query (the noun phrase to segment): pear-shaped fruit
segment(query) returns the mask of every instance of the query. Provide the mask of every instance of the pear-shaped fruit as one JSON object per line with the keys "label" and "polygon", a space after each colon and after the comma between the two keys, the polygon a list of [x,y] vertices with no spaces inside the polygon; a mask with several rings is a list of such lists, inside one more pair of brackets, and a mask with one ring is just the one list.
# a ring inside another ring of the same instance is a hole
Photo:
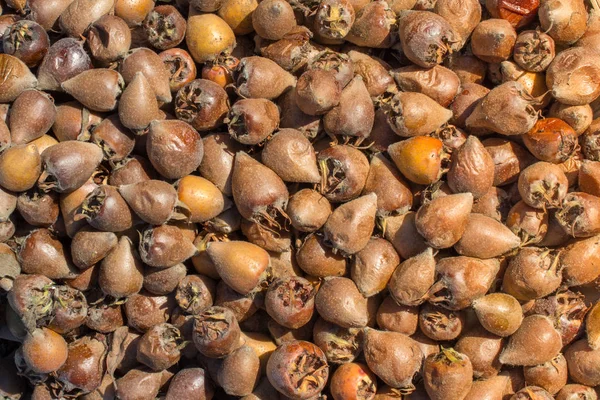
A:
{"label": "pear-shaped fruit", "polygon": [[448,184],[454,193],[470,192],[476,200],[485,195],[492,187],[494,180],[494,161],[479,139],[476,136],[470,135],[462,146],[453,153],[451,165],[447,175]]}
{"label": "pear-shaped fruit", "polygon": [[218,274],[225,283],[240,294],[245,295],[249,293],[259,285],[266,277],[266,271],[270,261],[269,254],[263,249],[253,244],[243,241],[230,241],[228,242],[211,242],[208,246],[207,252]]}
{"label": "pear-shaped fruit", "polygon": [[[233,197],[236,205],[242,217],[261,224],[277,226],[278,222],[275,220],[279,214],[285,215],[284,210],[287,204],[289,195],[287,188],[281,178],[272,170],[254,159],[244,152],[238,152],[235,157],[232,180]],[[260,176],[262,179],[255,179]]]}
{"label": "pear-shaped fruit", "polygon": [[44,167],[44,171],[39,179],[38,185],[44,190],[54,190],[61,193],[66,192],[71,192],[80,187],[90,178],[104,157],[101,148],[95,144],[78,141],[65,141],[52,146],[48,148],[42,153],[41,158]]}
{"label": "pear-shaped fruit", "polygon": [[488,292],[495,280],[500,267],[500,262],[496,259],[483,260],[470,257],[461,256],[457,257],[449,257],[439,260],[436,266],[437,276],[438,280],[430,290],[429,295],[429,302],[440,305],[451,310],[460,310],[471,306],[473,301],[483,296]]}
{"label": "pear-shaped fruit", "polygon": [[149,180],[119,187],[119,192],[137,216],[147,223],[154,225],[160,225],[165,223],[173,216],[175,207],[178,201],[177,192],[173,186],[166,182],[158,180]]}
{"label": "pear-shaped fruit", "polygon": [[375,224],[375,219],[377,208],[377,196],[374,192],[341,205],[330,215],[324,226],[324,230],[325,240],[336,250],[348,255],[357,253],[367,245],[372,234]]}
{"label": "pear-shaped fruit", "polygon": [[423,360],[423,354],[417,342],[404,334],[396,332],[380,331],[368,328],[364,331],[364,344],[363,349],[366,362],[370,369],[389,386],[400,389],[414,389],[412,382],[414,375],[420,371]]}
{"label": "pear-shaped fruit", "polygon": [[514,297],[504,293],[499,292],[489,294],[473,302],[473,308],[480,323],[486,330],[499,336],[506,337],[512,335],[520,327],[523,320],[523,312],[520,303]]}
{"label": "pear-shaped fruit", "polygon": [[98,279],[98,283],[103,292],[107,295],[117,298],[127,297],[140,291],[143,284],[143,266],[141,261],[136,253],[131,241],[127,236],[122,236],[117,245],[103,260],[100,267]]}
{"label": "pear-shaped fruit", "polygon": [[238,93],[245,98],[264,98],[272,100],[278,97],[284,92],[295,85],[296,79],[293,75],[286,71],[273,61],[264,57],[252,56],[243,58],[238,66],[239,72],[237,81],[238,85]]}
{"label": "pear-shaped fruit", "polygon": [[471,257],[475,257],[485,259],[498,257],[518,247],[521,243],[520,238],[513,233],[502,223],[490,217],[480,214],[473,213],[469,215],[466,228],[460,240],[455,244],[454,248],[459,254]]}
{"label": "pear-shaped fruit", "polygon": [[320,182],[321,177],[317,165],[316,155],[313,146],[303,133],[294,129],[282,129],[267,142],[261,154],[263,163],[277,173],[284,181],[291,182],[297,182],[316,183]]}
{"label": "pear-shaped fruit", "polygon": [[363,194],[374,193],[377,195],[377,216],[385,216],[395,213],[403,213],[412,207],[413,197],[411,190],[406,181],[392,162],[387,159],[382,153],[378,153],[373,156],[370,163],[369,172],[365,186],[363,190]]}
{"label": "pear-shaped fruit", "polygon": [[47,94],[43,92],[35,90],[26,90],[15,100],[10,109],[9,125],[12,144],[25,144],[41,137],[49,131],[53,124],[57,114],[53,99]]}
{"label": "pear-shaped fruit", "polygon": [[169,103],[173,100],[169,84],[170,78],[170,74],[157,53],[150,49],[146,48],[138,48],[132,50],[122,62],[119,69],[126,84],[130,84],[134,79],[137,72],[142,72],[155,92],[157,100],[165,103]]}
{"label": "pear-shaped fruit", "polygon": [[415,223],[418,231],[425,239],[429,245],[435,248],[440,249],[451,247],[459,241],[466,229],[473,203],[473,195],[470,193],[464,193],[438,197],[423,205],[419,209],[416,215]]}
{"label": "pear-shaped fruit", "polygon": [[597,302],[589,311],[586,317],[586,331],[588,342],[590,347],[594,349],[600,349],[600,302]]}
{"label": "pear-shaped fruit", "polygon": [[0,54],[0,103],[8,103],[14,101],[24,90],[32,88],[36,86],[37,80],[26,65],[19,58],[6,54]]}
{"label": "pear-shaped fruit", "polygon": [[325,131],[331,136],[338,135],[355,137],[363,139],[369,136],[373,127],[375,115],[375,111],[373,103],[361,76],[356,76],[342,91],[339,104],[326,114],[323,119]]}
{"label": "pear-shaped fruit", "polygon": [[540,315],[532,315],[525,318],[519,328],[510,338],[506,347],[500,356],[500,362],[504,364],[520,366],[531,366],[541,364],[550,361],[559,354],[562,347],[562,341],[560,333],[555,329],[554,324],[548,317]]}
{"label": "pear-shaped fruit", "polygon": [[159,114],[158,105],[154,92],[148,81],[141,72],[137,72],[134,78],[125,89],[120,99],[118,108],[119,118],[122,124],[126,127],[133,130],[141,130],[146,128],[154,119],[158,119]]}
{"label": "pear-shaped fruit", "polygon": [[146,229],[141,236],[139,247],[139,251],[142,261],[150,266],[160,268],[166,268],[174,266],[185,261],[197,253],[197,249],[190,238],[186,237],[183,231],[176,226],[170,225],[160,225],[162,226],[153,227]]}
{"label": "pear-shaped fruit", "polygon": [[155,120],[150,124],[146,146],[148,158],[156,170],[163,176],[169,179],[179,179],[189,174],[197,169],[200,165],[202,161],[204,153],[203,141],[199,134],[192,126],[185,122],[180,120]]}
{"label": "pear-shaped fruit", "polygon": [[388,289],[390,294],[398,304],[409,306],[416,306],[422,304],[426,299],[427,292],[434,283],[436,270],[435,271],[436,263],[434,257],[432,248],[428,248],[425,251],[401,263],[396,269],[392,275],[388,283]]}
{"label": "pear-shaped fruit", "polygon": [[98,231],[90,228],[77,232],[73,238],[71,245],[71,257],[75,265],[82,270],[88,268],[101,261],[111,250],[115,248],[118,243],[118,239],[115,233]]}
{"label": "pear-shaped fruit", "polygon": [[416,218],[416,212],[410,211],[404,214],[388,217],[383,220],[385,238],[390,241],[396,250],[400,254],[401,258],[406,259],[413,257],[423,252],[429,248],[424,239],[417,230],[415,222]]}
{"label": "pear-shaped fruit", "polygon": [[387,121],[396,134],[402,137],[410,137],[426,135],[433,133],[452,118],[452,111],[443,107],[427,95],[417,92],[403,91],[395,94],[391,99],[389,103],[384,105],[383,109],[387,117]]}
{"label": "pear-shaped fruit", "polygon": [[317,293],[315,300],[315,306],[320,316],[324,319],[345,328],[354,328],[363,327],[367,325],[369,317],[367,304],[367,300],[360,292],[352,280],[344,277],[333,277],[324,281]]}
{"label": "pear-shaped fruit", "polygon": [[118,72],[108,69],[98,68],[85,71],[66,81],[61,84],[63,90],[72,96],[87,108],[95,111],[106,112],[114,110],[117,106],[117,99],[120,95],[124,84],[122,76]]}

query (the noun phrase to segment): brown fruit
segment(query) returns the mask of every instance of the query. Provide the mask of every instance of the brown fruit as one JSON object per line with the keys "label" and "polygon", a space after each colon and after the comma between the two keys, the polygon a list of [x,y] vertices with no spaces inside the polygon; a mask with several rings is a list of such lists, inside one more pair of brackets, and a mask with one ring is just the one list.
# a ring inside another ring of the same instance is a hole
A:
{"label": "brown fruit", "polygon": [[598,252],[598,246],[600,246],[600,236],[594,236],[589,238],[577,240],[566,247],[561,255],[560,267],[563,275],[563,284],[570,287],[588,284],[597,279],[600,274],[600,255]]}
{"label": "brown fruit", "polygon": [[407,259],[415,256],[429,248],[424,239],[418,232],[415,224],[416,216],[415,212],[410,211],[406,213],[398,216],[388,217],[384,219],[385,229],[385,237],[394,247],[402,258]]}
{"label": "brown fruit", "polygon": [[[461,255],[485,259],[498,257],[515,249],[521,245],[521,239],[500,222],[490,217],[479,214],[472,213],[468,218],[467,224],[464,232],[460,239],[454,246],[455,250]],[[481,245],[486,242],[486,246]]]}
{"label": "brown fruit", "polygon": [[41,158],[36,145],[32,144],[20,145],[12,146],[0,154],[0,185],[4,188],[16,192],[20,192],[28,190],[33,187],[41,172]]}
{"label": "brown fruit", "polygon": [[74,278],[75,272],[70,261],[65,255],[62,243],[47,229],[43,228],[35,230],[25,237],[18,240],[19,246],[17,255],[23,272],[30,274],[41,274],[46,276],[51,279]]}
{"label": "brown fruit", "polygon": [[85,107],[95,111],[106,112],[114,110],[117,106],[117,98],[121,95],[124,84],[123,77],[116,71],[108,69],[97,68],[81,72],[72,78],[65,81],[61,84],[61,88],[85,106]]}
{"label": "brown fruit", "polygon": [[499,373],[502,366],[498,359],[501,352],[504,346],[504,342],[503,338],[490,333],[480,326],[478,326],[463,333],[455,345],[455,349],[466,356],[471,362],[473,370],[473,378],[488,379],[495,376]]}
{"label": "brown fruit", "polygon": [[313,232],[319,229],[324,225],[332,211],[331,205],[327,199],[315,190],[309,189],[302,189],[291,196],[287,206],[286,211],[294,228],[302,232]]}
{"label": "brown fruit", "polygon": [[597,367],[600,355],[600,351],[594,349],[589,346],[586,339],[580,339],[566,348],[564,355],[567,362],[570,379],[577,383],[590,386],[597,386],[600,382],[600,374]]}
{"label": "brown fruit", "polygon": [[117,245],[103,260],[99,272],[99,285],[104,293],[113,297],[118,298],[126,297],[139,292],[143,284],[143,266],[136,253],[130,240],[126,236],[122,236]]}
{"label": "brown fruit", "polygon": [[215,358],[222,358],[234,350],[239,347],[240,337],[240,329],[237,321],[232,311],[223,307],[216,306],[208,308],[195,319],[193,331],[193,340],[199,352],[208,357]]}
{"label": "brown fruit", "polygon": [[294,129],[280,129],[265,145],[261,155],[262,162],[276,173],[286,182],[296,182],[317,183],[321,181],[321,176],[317,167],[317,159],[313,146],[303,133]]}
{"label": "brown fruit", "polygon": [[41,91],[33,90],[26,90],[18,96],[11,106],[10,110],[9,119],[10,136],[13,144],[25,144],[41,137],[49,131],[56,117],[56,111],[53,98]]}
{"label": "brown fruit", "polygon": [[38,69],[38,88],[41,90],[61,90],[61,84],[85,71],[90,70],[93,66],[89,56],[83,47],[83,43],[73,38],[63,38],[54,43],[49,49],[47,54]]}
{"label": "brown fruit", "polygon": [[418,328],[418,322],[419,312],[418,307],[410,306],[398,305],[392,297],[387,296],[378,308],[376,318],[377,326],[382,329],[402,333],[408,335],[414,335]]}
{"label": "brown fruit", "polygon": [[180,332],[174,325],[163,323],[154,326],[146,332],[144,334],[139,341],[137,349],[137,360],[155,371],[160,371],[169,368],[178,362],[180,358],[180,347],[182,340]]}
{"label": "brown fruit", "polygon": [[[120,59],[125,57],[131,46],[131,33],[129,28],[124,20],[117,16],[111,15],[104,15],[92,24],[86,34],[87,41],[92,57],[102,65],[107,65]],[[103,40],[106,34],[111,40]]]}
{"label": "brown fruit", "polygon": [[279,111],[276,105],[268,99],[241,99],[234,103],[224,121],[227,123],[228,131],[233,138],[239,142],[246,145],[255,145],[264,141],[273,134],[279,124]]}
{"label": "brown fruit", "polygon": [[464,399],[471,388],[473,377],[473,367],[468,356],[451,348],[449,349],[443,349],[437,354],[431,355],[424,361],[423,370],[424,385],[427,392],[432,400],[457,400]]}
{"label": "brown fruit", "polygon": [[564,355],[560,354],[548,362],[535,366],[524,367],[523,369],[526,382],[528,385],[541,387],[553,395],[555,395],[567,384],[568,376],[567,364]]}
{"label": "brown fruit", "polygon": [[[559,53],[554,59],[546,71],[546,82],[548,89],[552,91],[552,96],[563,104],[574,105],[585,105],[597,98],[600,93],[600,80],[597,79],[600,56],[594,53],[589,53],[585,48],[569,48]],[[551,1],[545,1],[546,5]],[[573,4],[581,2],[573,1]]]}
{"label": "brown fruit", "polygon": [[333,277],[324,281],[317,293],[315,300],[315,304],[317,311],[322,318],[328,321],[345,328],[357,328],[366,326],[368,321],[367,300],[359,291],[353,281],[347,278],[339,277]]}
{"label": "brown fruit", "polygon": [[[98,1],[94,0],[75,0],[60,14],[59,23],[61,30],[69,36],[78,38],[82,36],[89,25],[104,15],[108,14],[113,10],[114,4],[114,0],[102,0]],[[85,10],[86,12],[82,14],[81,10]]]}
{"label": "brown fruit", "polygon": [[[288,201],[289,193],[282,179],[272,170],[254,159],[244,152],[236,153],[232,177],[232,188],[234,201],[242,217],[265,226],[282,227],[277,220],[280,216],[287,217],[284,211]],[[256,175],[263,177],[260,181],[255,179]]]}
{"label": "brown fruit", "polygon": [[334,210],[323,227],[324,235],[326,243],[343,254],[349,255],[357,253],[367,245],[373,231],[375,224],[376,204],[377,198],[376,194],[372,193],[343,204]]}
{"label": "brown fruit", "polygon": [[329,276],[341,276],[346,274],[347,266],[347,261],[341,254],[333,252],[331,248],[325,246],[322,236],[315,234],[311,234],[305,240],[297,251],[296,258],[298,265],[304,272],[314,277],[323,278]]}
{"label": "brown fruit", "polygon": [[324,196],[331,202],[341,202],[351,200],[359,196],[365,185],[368,176],[369,168],[369,162],[365,155],[357,149],[348,145],[334,145],[318,152],[317,158],[322,177],[320,188]]}
{"label": "brown fruit", "polygon": [[0,76],[2,79],[2,84],[0,84],[0,102],[5,103],[14,101],[24,90],[32,88],[37,85],[37,80],[26,65],[20,60],[18,58],[8,54],[0,54]]}
{"label": "brown fruit", "polygon": [[119,193],[116,188],[109,185],[101,185],[96,188],[86,197],[81,205],[79,213],[75,215],[75,221],[85,219],[91,226],[101,231],[114,232],[122,232],[132,227],[134,217],[124,198]]}
{"label": "brown fruit", "polygon": [[480,22],[474,29],[471,39],[471,43],[473,54],[488,63],[499,63],[509,59],[512,55],[517,36],[516,32],[510,22],[504,19],[489,19]]}
{"label": "brown fruit", "polygon": [[473,308],[480,323],[485,329],[494,334],[503,337],[507,337],[513,334],[520,326],[523,320],[523,311],[518,301],[513,297],[504,293],[492,293],[478,299],[473,302]]}
{"label": "brown fruit", "polygon": [[533,315],[525,318],[517,331],[510,337],[507,345],[500,356],[500,362],[504,364],[513,365],[531,366],[542,364],[551,360],[558,355],[562,347],[562,341],[560,335],[549,318],[539,315]]}
{"label": "brown fruit", "polygon": [[600,198],[583,192],[572,192],[567,194],[563,201],[562,207],[555,215],[558,222],[568,234],[575,238],[586,237],[590,237],[600,233],[600,216],[599,212],[600,202]]}
{"label": "brown fruit", "polygon": [[466,141],[457,151],[452,154],[452,162],[447,175],[448,184],[454,193],[467,192],[472,193],[474,199],[478,199],[487,193],[492,186],[494,179],[494,163],[492,158],[479,140],[474,136],[469,136]]}
{"label": "brown fruit", "polygon": [[398,21],[400,41],[405,55],[408,59],[419,66],[426,68],[430,68],[440,63],[457,47],[457,43],[461,40],[460,36],[443,17],[428,11],[407,11],[402,13]]}
{"label": "brown fruit", "polygon": [[238,67],[239,72],[237,81],[238,89],[238,93],[245,98],[264,98],[272,100],[278,97],[288,89],[294,86],[296,82],[296,78],[291,74],[283,69],[272,60],[262,57],[253,56],[243,58]]}
{"label": "brown fruit", "polygon": [[184,368],[179,371],[172,379],[166,395],[166,400],[190,400],[194,399],[199,400],[209,400],[213,398],[215,390],[212,381],[208,378],[208,374],[203,368]]}
{"label": "brown fruit", "polygon": [[241,150],[242,146],[237,142],[232,139],[230,135],[226,134],[211,134],[203,138],[205,153],[199,169],[201,176],[207,179],[217,186],[226,196],[232,196],[231,179],[235,153]]}
{"label": "brown fruit", "polygon": [[351,276],[360,292],[366,297],[370,297],[384,290],[396,268],[400,262],[400,258],[391,244],[387,240],[380,238],[371,238],[366,247],[357,253],[351,268]]}
{"label": "brown fruit", "polygon": [[476,105],[473,111],[466,120],[466,127],[470,129],[488,130],[507,136],[524,134],[533,128],[538,119],[538,115],[534,105],[538,105],[538,101],[532,97],[521,83],[514,81],[510,81],[497,86],[493,89],[481,100]]}
{"label": "brown fruit", "polygon": [[304,399],[309,399],[321,392],[327,382],[329,371],[329,367],[323,351],[318,347],[310,342],[302,341],[295,341],[284,344],[274,351],[268,361],[266,374],[271,384],[282,394],[291,398]]}
{"label": "brown fruit", "polygon": [[471,306],[474,300],[484,296],[488,292],[495,280],[500,267],[500,262],[496,259],[483,260],[464,256],[450,257],[439,260],[436,265],[437,281],[429,291],[430,295],[428,301],[433,304],[438,304],[451,310],[460,310]]}
{"label": "brown fruit", "polygon": [[416,92],[399,92],[393,95],[389,101],[383,103],[383,109],[387,116],[387,121],[396,134],[402,137],[410,137],[427,135],[437,130],[449,121],[452,116],[452,112],[439,104],[431,98],[422,93]]}
{"label": "brown fruit", "polygon": [[521,249],[510,261],[504,276],[503,285],[503,291],[513,296],[519,300],[530,300],[546,296],[556,290],[560,285],[562,278],[562,273],[560,263],[560,254],[547,249],[533,248],[526,247]]}
{"label": "brown fruit", "polygon": [[407,336],[397,332],[390,332],[382,331],[366,328],[364,335],[364,355],[368,366],[379,378],[387,384],[395,388],[403,389],[409,392],[415,389],[412,383],[413,376],[420,370],[423,360],[423,355],[416,341]]}
{"label": "brown fruit", "polygon": [[141,130],[147,128],[152,121],[159,118],[158,104],[153,90],[145,76],[141,72],[137,72],[133,80],[128,84],[119,101],[118,109],[120,122],[126,127],[133,130]]}
{"label": "brown fruit", "polygon": [[[391,74],[401,90],[405,92],[416,92],[427,96],[434,100],[443,107],[448,107],[452,102],[458,93],[460,88],[460,81],[458,76],[451,70],[440,65],[436,65],[431,68],[424,68],[416,66],[410,66],[392,70]],[[425,97],[422,101],[419,96],[413,95],[415,100],[420,100],[425,103]]]}
{"label": "brown fruit", "polygon": [[459,241],[466,229],[473,202],[473,197],[471,193],[465,193],[445,196],[434,199],[420,207],[416,215],[415,223],[418,231],[425,239],[429,245],[435,248],[440,249],[451,247]]}
{"label": "brown fruit", "polygon": [[350,31],[343,39],[358,46],[363,46],[377,48],[390,48],[396,41],[395,34],[398,26],[395,13],[389,7],[387,2],[383,1],[375,1],[367,3],[359,9],[355,8],[356,14],[355,20]]}
{"label": "brown fruit", "polygon": [[551,208],[559,208],[567,194],[568,184],[567,177],[559,166],[545,162],[537,162],[524,169],[519,177],[518,184],[518,189],[523,201],[531,207],[542,209]]}
{"label": "brown fruit", "polygon": [[85,336],[69,344],[68,351],[68,356],[63,366],[57,372],[57,378],[64,385],[65,389],[69,391],[79,389],[89,393],[100,387],[105,370],[104,365],[104,361],[107,351],[107,346],[101,341],[97,339]]}
{"label": "brown fruit", "polygon": [[356,76],[342,91],[340,97],[339,105],[336,106],[325,115],[323,119],[324,127],[325,131],[331,136],[339,135],[346,136],[357,137],[359,141],[369,136],[373,126],[375,111],[372,101],[361,76]]}
{"label": "brown fruit", "polygon": [[163,176],[169,179],[178,179],[190,174],[200,166],[204,152],[202,139],[196,130],[190,125],[183,121],[177,120],[155,120],[150,124],[146,146],[146,150],[150,161],[156,170]]}
{"label": "brown fruit", "polygon": [[426,303],[419,311],[419,331],[427,338],[436,342],[443,341],[448,341],[457,339],[462,333],[465,327],[466,323],[465,313],[461,311],[452,311]]}
{"label": "brown fruit", "polygon": [[151,49],[143,48],[137,48],[129,52],[120,65],[119,70],[126,84],[130,84],[133,80],[137,72],[142,72],[154,90],[157,100],[164,103],[170,103],[172,99],[169,83],[170,77],[169,72],[163,63],[161,58]]}
{"label": "brown fruit", "polygon": [[556,395],[556,400],[563,400],[576,399],[578,398],[586,400],[597,400],[597,392],[592,388],[588,386],[575,384],[566,384]]}

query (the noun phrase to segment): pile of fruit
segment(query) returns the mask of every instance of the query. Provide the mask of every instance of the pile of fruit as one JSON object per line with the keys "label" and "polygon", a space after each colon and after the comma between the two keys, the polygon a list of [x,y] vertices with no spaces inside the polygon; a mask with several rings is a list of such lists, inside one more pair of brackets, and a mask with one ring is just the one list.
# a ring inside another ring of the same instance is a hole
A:
{"label": "pile of fruit", "polygon": [[0,397],[6,399],[243,400],[597,400],[600,385],[600,4],[593,0],[438,0],[0,0]]}

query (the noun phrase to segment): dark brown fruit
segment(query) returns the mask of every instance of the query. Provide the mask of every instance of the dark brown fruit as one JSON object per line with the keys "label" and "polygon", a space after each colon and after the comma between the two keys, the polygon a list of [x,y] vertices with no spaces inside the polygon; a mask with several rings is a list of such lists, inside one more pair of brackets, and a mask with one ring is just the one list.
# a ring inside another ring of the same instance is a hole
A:
{"label": "dark brown fruit", "polygon": [[202,139],[196,130],[186,122],[178,120],[155,120],[150,124],[146,146],[146,150],[150,161],[156,170],[163,176],[169,179],[179,179],[189,174],[195,170],[200,166],[204,152]]}

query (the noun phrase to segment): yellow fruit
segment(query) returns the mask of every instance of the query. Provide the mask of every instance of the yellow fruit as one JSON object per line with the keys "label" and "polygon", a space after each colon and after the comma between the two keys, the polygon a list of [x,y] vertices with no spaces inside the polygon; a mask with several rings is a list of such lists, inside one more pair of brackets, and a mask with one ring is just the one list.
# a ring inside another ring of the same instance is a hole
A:
{"label": "yellow fruit", "polygon": [[252,23],[252,13],[257,8],[258,4],[257,0],[227,0],[223,5],[218,12],[218,14],[232,29],[236,35],[245,35],[254,31]]}
{"label": "yellow fruit", "polygon": [[190,17],[188,20],[186,38],[187,45],[190,53],[196,62],[202,63],[216,59],[221,54],[228,54],[235,46],[235,34],[227,23],[221,18],[214,14],[204,14]]}

